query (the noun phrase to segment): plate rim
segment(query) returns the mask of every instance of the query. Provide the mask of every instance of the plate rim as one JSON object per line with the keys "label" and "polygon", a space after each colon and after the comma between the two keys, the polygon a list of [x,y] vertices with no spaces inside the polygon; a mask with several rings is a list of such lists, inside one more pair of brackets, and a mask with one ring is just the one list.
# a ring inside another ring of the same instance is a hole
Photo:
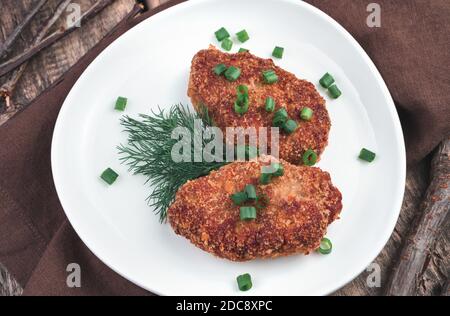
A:
{"label": "plate rim", "polygon": [[[358,42],[345,28],[329,15],[318,8],[306,2],[297,0],[280,0],[286,3],[291,3],[303,8],[311,14],[315,14],[329,23],[349,41],[357,51],[371,70],[386,100],[395,132],[395,136],[398,147],[396,147],[397,155],[400,159],[397,163],[400,176],[399,183],[401,186],[399,194],[396,197],[395,203],[392,203],[392,219],[383,231],[383,237],[368,255],[367,258],[371,258],[363,268],[359,271],[353,271],[350,276],[346,278],[348,281],[333,283],[340,283],[331,286],[323,292],[323,295],[328,295],[338,290],[348,284],[363,272],[366,268],[382,251],[392,235],[399,217],[404,196],[406,180],[406,152],[404,138],[400,120],[393,99],[389,90],[377,67],[366,52]],[[162,12],[184,6],[188,7],[212,0],[173,0],[160,7],[155,8],[152,14],[140,21],[113,41],[98,54],[83,71],[70,89],[60,109],[54,128],[51,146],[51,165],[52,175],[58,197],[65,214],[74,230],[79,237],[89,250],[108,267],[119,275],[140,287],[157,295],[171,295],[159,291],[150,287],[135,279],[131,276],[121,272],[114,263],[106,260],[97,247],[87,240],[86,235],[80,234],[81,228],[73,225],[75,221],[68,209],[61,192],[61,187],[64,181],[55,167],[58,156],[57,150],[54,145],[57,143],[63,129],[62,118],[65,109],[69,107],[69,102],[71,95],[77,86],[93,63],[99,60],[106,51],[126,34],[142,23],[147,23],[150,18]]]}

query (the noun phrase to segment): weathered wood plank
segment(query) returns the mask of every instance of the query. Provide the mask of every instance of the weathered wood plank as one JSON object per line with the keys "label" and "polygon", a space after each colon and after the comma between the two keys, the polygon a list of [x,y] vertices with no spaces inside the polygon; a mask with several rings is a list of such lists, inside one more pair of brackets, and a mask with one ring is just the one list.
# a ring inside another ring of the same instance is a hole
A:
{"label": "weathered wood plank", "polygon": [[[18,110],[24,108],[38,95],[61,76],[114,27],[131,9],[134,5],[134,0],[115,0],[112,4],[99,14],[97,18],[87,23],[79,29],[48,49],[43,51],[32,59],[23,75],[17,84],[11,100]],[[30,9],[33,1],[25,0],[2,0],[2,8],[0,15],[2,23],[0,38],[3,41],[17,25]],[[59,0],[49,0],[47,4],[43,7],[23,33],[9,56],[13,56],[23,51],[25,47],[29,46],[43,24],[53,13]],[[73,2],[80,4],[82,13],[89,9],[96,0],[78,0]],[[63,26],[70,12],[66,12],[54,27],[53,30]],[[7,75],[0,79],[0,85],[7,81],[11,75]],[[0,105],[0,115],[6,110],[4,105]]]}
{"label": "weathered wood plank", "polygon": [[[436,151],[431,164],[431,183],[424,198],[420,211],[409,231],[405,234],[407,238],[406,242],[399,256],[399,261],[392,274],[386,290],[386,295],[415,295],[421,292],[435,294],[439,293],[436,289],[435,282],[440,279],[448,275],[447,271],[433,270],[429,275],[424,277],[424,271],[429,270],[435,260],[442,261],[448,260],[445,255],[449,252],[440,253],[445,257],[439,256],[439,250],[436,246],[436,242],[439,238],[443,239],[448,232],[447,228],[450,205],[450,138],[443,141]],[[448,265],[442,267],[447,269]]]}

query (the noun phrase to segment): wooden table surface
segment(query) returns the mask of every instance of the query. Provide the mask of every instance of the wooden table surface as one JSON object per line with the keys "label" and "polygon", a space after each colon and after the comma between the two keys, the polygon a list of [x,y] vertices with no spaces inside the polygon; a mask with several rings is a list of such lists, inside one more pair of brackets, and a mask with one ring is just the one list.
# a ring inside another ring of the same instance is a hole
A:
{"label": "wooden table surface", "polygon": [[[0,103],[0,125],[12,118],[19,110],[23,109],[44,90],[59,78],[75,63],[123,19],[135,4],[135,0],[115,0],[98,15],[83,25],[77,30],[46,49],[39,52],[27,65],[17,82],[11,98],[12,107],[7,108],[4,102]],[[384,294],[385,287],[399,258],[399,254],[405,242],[406,237],[416,217],[420,216],[422,208],[421,203],[429,184],[430,170],[430,158],[417,165],[408,168],[406,190],[400,217],[394,232],[381,254],[374,260],[381,266],[381,287],[369,287],[367,281],[371,271],[365,271],[352,282],[333,295],[380,295]],[[416,295],[439,295],[448,290],[447,278],[449,274],[450,261],[449,254],[450,226],[447,222],[445,232],[439,238],[434,248],[430,252],[426,267],[421,275],[421,285],[417,291]],[[0,0],[0,43],[5,41],[7,37],[39,1],[35,0]],[[62,0],[48,0],[18,39],[8,56],[1,61],[7,60],[9,56],[14,56],[29,47],[42,25],[54,12]],[[22,294],[22,288],[0,263],[0,295],[18,295]],[[71,2],[80,4],[84,13],[96,0],[75,0]],[[53,28],[57,28],[65,22],[66,15],[64,13]],[[0,86],[9,80],[13,74],[8,74],[0,78]],[[167,1],[152,0],[150,5],[154,6]],[[331,268],[327,273],[333,273]]]}

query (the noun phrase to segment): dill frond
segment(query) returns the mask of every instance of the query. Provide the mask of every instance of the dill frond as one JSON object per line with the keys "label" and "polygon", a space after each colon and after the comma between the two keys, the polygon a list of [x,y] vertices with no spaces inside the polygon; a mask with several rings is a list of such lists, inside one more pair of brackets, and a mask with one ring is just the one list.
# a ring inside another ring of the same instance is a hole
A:
{"label": "dill frond", "polygon": [[[168,111],[159,109],[148,115],[141,114],[137,120],[125,115],[121,120],[121,124],[128,135],[128,142],[118,146],[119,153],[121,162],[129,166],[129,170],[135,174],[145,175],[147,184],[152,187],[152,191],[147,200],[150,206],[154,207],[155,211],[160,217],[161,222],[165,221],[168,208],[173,201],[177,190],[189,180],[204,176],[226,164],[225,160],[221,162],[174,162],[171,155],[172,148],[179,140],[171,138],[172,131],[177,127],[185,127],[194,135],[194,122],[198,119],[202,120],[202,129],[204,133],[206,128],[213,125],[206,108],[199,115],[181,104],[172,106]],[[194,157],[194,145],[191,141],[191,157]],[[202,139],[203,147],[206,145],[205,140]]]}

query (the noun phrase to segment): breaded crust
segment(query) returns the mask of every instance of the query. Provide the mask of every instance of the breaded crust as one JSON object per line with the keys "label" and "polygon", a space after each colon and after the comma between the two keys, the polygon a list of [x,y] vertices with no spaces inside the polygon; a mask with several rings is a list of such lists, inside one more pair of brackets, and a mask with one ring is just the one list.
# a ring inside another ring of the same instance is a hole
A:
{"label": "breaded crust", "polygon": [[[188,182],[179,189],[174,202],[168,210],[168,219],[175,232],[188,239],[196,246],[219,257],[235,261],[244,261],[259,258],[271,258],[298,253],[308,254],[318,248],[330,222],[337,218],[342,208],[341,194],[332,184],[329,174],[320,170],[319,168],[295,166],[283,161],[285,174],[272,180],[269,185],[260,185],[258,181],[263,163],[258,160],[248,162],[235,162],[225,166],[207,176]],[[258,195],[265,194],[269,200],[268,206],[258,211],[256,220],[240,221],[240,208],[232,202],[229,195],[243,190],[248,183],[256,186]]]}
{"label": "breaded crust", "polygon": [[[273,97],[276,103],[276,110],[282,107],[286,108],[290,117],[298,123],[299,127],[293,134],[287,135],[280,131],[279,158],[294,164],[301,164],[301,157],[306,150],[313,149],[320,156],[327,144],[331,124],[324,100],[317,91],[312,83],[296,78],[294,74],[277,67],[271,59],[263,59],[253,55],[249,52],[233,54],[224,53],[211,46],[209,49],[199,51],[193,58],[189,83],[188,94],[195,108],[199,111],[201,106],[206,106],[214,123],[224,131],[226,127],[271,127],[274,113],[265,112],[265,101],[268,96]],[[241,116],[234,112],[234,103],[236,99],[236,87],[242,84],[247,85],[249,89],[250,106],[248,112]],[[227,67],[234,66],[241,69],[241,74],[238,80],[230,83],[224,76],[217,76],[212,70],[219,63],[224,63]],[[262,71],[274,69],[279,79],[277,83],[269,85],[263,82]],[[314,114],[311,121],[301,121],[300,112],[305,107],[313,108]]]}

